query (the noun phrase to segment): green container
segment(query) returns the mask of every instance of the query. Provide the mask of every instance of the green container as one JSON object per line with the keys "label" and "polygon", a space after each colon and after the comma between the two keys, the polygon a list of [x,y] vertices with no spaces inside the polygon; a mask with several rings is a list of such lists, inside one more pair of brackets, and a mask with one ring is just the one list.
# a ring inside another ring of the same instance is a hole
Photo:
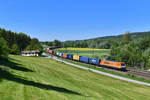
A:
{"label": "green container", "polygon": [[57,51],[56,55],[59,56],[59,52]]}

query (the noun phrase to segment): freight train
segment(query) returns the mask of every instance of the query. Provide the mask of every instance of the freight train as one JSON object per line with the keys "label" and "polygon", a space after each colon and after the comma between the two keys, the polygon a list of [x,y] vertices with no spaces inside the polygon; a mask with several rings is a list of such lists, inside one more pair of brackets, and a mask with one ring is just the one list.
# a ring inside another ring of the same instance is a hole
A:
{"label": "freight train", "polygon": [[53,55],[58,56],[63,58],[72,60],[85,63],[94,65],[103,66],[104,67],[117,69],[125,71],[126,70],[126,66],[124,62],[120,62],[112,61],[105,60],[94,58],[90,58],[82,56],[70,54],[65,53],[61,52],[48,49],[47,48],[48,53],[52,54]]}

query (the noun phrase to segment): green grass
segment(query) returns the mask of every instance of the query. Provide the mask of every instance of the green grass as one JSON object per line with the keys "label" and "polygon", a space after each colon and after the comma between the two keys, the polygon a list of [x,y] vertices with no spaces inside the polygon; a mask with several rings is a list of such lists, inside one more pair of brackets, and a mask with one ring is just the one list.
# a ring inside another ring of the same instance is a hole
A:
{"label": "green grass", "polygon": [[[76,68],[73,67],[50,59],[47,59],[39,57],[28,57],[16,56],[10,55],[10,61],[5,62],[1,63],[0,74],[0,80],[1,78],[0,87],[0,100],[134,100],[149,100],[150,98],[149,93],[150,95],[150,87],[145,86],[127,82],[115,79],[88,71]],[[2,70],[2,67],[4,67],[8,70]]]}

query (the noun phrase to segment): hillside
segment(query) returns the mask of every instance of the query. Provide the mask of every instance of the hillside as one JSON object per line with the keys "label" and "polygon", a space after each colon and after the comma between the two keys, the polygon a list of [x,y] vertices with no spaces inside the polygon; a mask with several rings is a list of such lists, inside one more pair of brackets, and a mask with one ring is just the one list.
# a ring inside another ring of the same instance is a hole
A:
{"label": "hillside", "polygon": [[[49,46],[57,46],[68,47],[83,48],[93,48],[106,49],[110,49],[113,41],[114,41],[118,42],[122,40],[124,34],[120,34],[122,35],[112,36],[110,36],[100,37],[88,39],[82,40],[70,40],[63,42],[62,42],[58,40],[56,40],[49,42],[48,41],[42,42],[41,43],[43,46],[44,48],[46,44],[47,48]],[[134,40],[132,41],[137,40],[141,38],[145,38],[150,37],[150,31],[146,32],[137,32],[131,33],[131,39]]]}
{"label": "hillside", "polygon": [[[16,56],[10,55],[9,57],[10,61],[6,63],[7,62],[1,62],[0,71],[0,80],[1,78],[0,85],[0,99],[3,100],[57,100],[110,100],[114,99],[117,100],[134,100],[132,99],[139,100],[149,100],[150,98],[149,96],[150,92],[150,87],[140,85],[127,82],[115,79],[101,75],[88,71],[72,67],[68,65],[49,59],[47,59],[39,57],[28,57]],[[2,70],[2,68],[8,69],[7,70]]]}
{"label": "hillside", "polygon": [[[112,41],[121,41],[123,37],[124,34],[120,34],[122,35],[112,36],[99,37],[90,39],[81,40],[69,41],[65,41],[64,44],[65,47],[77,47],[88,48],[86,47],[91,48],[96,48],[107,49],[111,48],[111,45]],[[131,33],[131,39],[133,40],[137,40],[141,38],[145,38],[150,37],[150,31],[146,32],[137,32]]]}
{"label": "hillside", "polygon": [[[136,40],[142,38],[150,37],[150,31],[146,32],[137,32],[131,33],[131,38],[132,40]],[[112,36],[98,37],[99,38],[87,39],[88,40],[96,40],[94,39],[101,40],[119,40],[120,41],[123,37],[124,34],[120,34],[122,35]]]}

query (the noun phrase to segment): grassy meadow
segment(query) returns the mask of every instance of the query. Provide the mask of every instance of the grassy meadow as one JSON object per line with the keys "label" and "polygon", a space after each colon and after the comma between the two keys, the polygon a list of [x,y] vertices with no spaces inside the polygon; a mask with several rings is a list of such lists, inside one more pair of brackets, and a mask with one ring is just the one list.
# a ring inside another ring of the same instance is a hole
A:
{"label": "grassy meadow", "polygon": [[53,60],[40,57],[26,57],[10,55],[9,61],[0,62],[0,96],[0,100],[143,100],[150,100],[150,95],[149,97],[150,91],[150,87],[145,86],[127,82],[115,79],[101,75],[88,71],[76,68],[73,67]]}
{"label": "grassy meadow", "polygon": [[104,59],[109,55],[110,49],[98,49],[84,48],[61,48],[56,50],[57,51],[63,52],[67,53],[77,55],[89,57],[95,58]]}

